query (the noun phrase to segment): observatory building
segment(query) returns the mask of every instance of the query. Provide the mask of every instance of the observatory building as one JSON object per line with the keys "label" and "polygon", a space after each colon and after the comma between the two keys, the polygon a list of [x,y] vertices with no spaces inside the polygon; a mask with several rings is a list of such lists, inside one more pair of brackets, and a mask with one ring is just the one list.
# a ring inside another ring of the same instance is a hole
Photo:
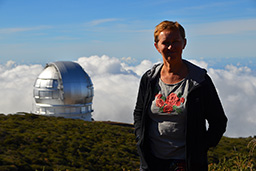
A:
{"label": "observatory building", "polygon": [[87,121],[91,121],[92,103],[94,93],[93,90],[93,85],[91,80],[87,73],[83,69],[78,63],[67,61],[57,61],[59,62],[50,63],[46,65],[44,69],[38,77],[35,82],[34,87],[33,96],[35,100],[35,113],[44,115],[53,116],[59,116],[69,118],[82,119]]}

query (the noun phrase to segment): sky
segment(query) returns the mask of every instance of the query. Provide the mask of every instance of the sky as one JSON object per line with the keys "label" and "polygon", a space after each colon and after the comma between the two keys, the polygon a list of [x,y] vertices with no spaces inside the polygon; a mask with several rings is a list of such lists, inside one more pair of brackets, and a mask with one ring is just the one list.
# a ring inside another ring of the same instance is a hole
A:
{"label": "sky", "polygon": [[213,80],[229,120],[226,135],[232,137],[241,137],[254,136],[256,131],[256,106],[255,102],[256,91],[256,0],[216,0],[212,1],[166,0],[155,1],[151,0],[109,1],[100,0],[96,1],[78,0],[71,1],[63,0],[40,0],[36,1],[28,0],[24,1],[16,0],[0,0],[0,97],[0,113],[28,112],[33,111],[33,85],[35,80],[47,63],[57,61],[71,61],[78,62],[90,76],[94,85],[95,95],[93,103],[93,119],[98,120],[106,120],[133,123],[132,113],[134,108],[140,78],[142,74],[154,64],[162,60],[161,55],[154,49],[153,38],[154,27],[163,20],[177,21],[183,25],[186,31],[187,45],[183,54],[184,58],[206,69]]}
{"label": "sky", "polygon": [[155,62],[161,59],[153,46],[153,35],[154,27],[163,20],[168,20],[177,21],[183,25],[186,30],[188,43],[183,57],[188,59],[215,58],[250,58],[255,57],[256,51],[256,0],[211,0],[207,1],[195,0],[131,0],[127,1],[113,0],[110,1],[102,0],[91,1],[87,0],[76,0],[72,1],[68,0],[28,0],[24,1],[16,0],[0,0],[0,63],[6,63],[9,59],[21,64],[44,64],[50,61],[67,60],[75,60],[79,57],[97,55],[107,55],[111,57],[130,59],[137,64],[144,59],[149,59]]}

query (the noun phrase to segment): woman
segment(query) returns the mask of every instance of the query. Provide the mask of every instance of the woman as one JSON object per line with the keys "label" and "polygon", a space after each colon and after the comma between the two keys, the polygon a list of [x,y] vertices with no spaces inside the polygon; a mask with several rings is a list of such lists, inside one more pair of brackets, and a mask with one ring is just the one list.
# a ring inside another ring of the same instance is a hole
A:
{"label": "woman", "polygon": [[[144,171],[148,170],[153,171],[177,170],[196,171],[208,171],[207,156],[207,152],[209,148],[217,145],[226,129],[227,120],[214,86],[206,71],[187,61],[182,59],[182,52],[186,45],[186,41],[184,28],[178,22],[164,21],[155,27],[154,38],[154,45],[158,52],[162,55],[163,63],[155,65],[142,76],[139,89],[136,106],[134,112],[134,122],[137,144],[141,162],[140,170]],[[206,129],[206,119],[209,123],[208,129]]]}

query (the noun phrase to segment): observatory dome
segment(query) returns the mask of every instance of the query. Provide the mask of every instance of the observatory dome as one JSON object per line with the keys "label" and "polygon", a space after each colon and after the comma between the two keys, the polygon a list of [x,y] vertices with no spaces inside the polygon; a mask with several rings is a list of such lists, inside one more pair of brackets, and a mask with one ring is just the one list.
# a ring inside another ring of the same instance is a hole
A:
{"label": "observatory dome", "polygon": [[78,63],[67,61],[57,61],[59,62],[50,63],[46,65],[44,69],[39,75],[35,82],[34,87],[33,96],[35,100],[35,113],[38,114],[48,115],[55,116],[60,116],[68,118],[74,118],[86,120],[91,122],[92,102],[94,93],[93,90],[93,85],[91,80],[87,73],[83,69]]}

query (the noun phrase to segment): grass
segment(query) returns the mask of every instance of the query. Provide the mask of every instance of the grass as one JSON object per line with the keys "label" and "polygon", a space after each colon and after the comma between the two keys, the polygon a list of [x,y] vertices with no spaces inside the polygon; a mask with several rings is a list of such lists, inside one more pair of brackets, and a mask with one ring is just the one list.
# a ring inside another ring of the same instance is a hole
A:
{"label": "grass", "polygon": [[[68,119],[59,117],[50,117],[25,113],[17,115],[0,115],[0,171],[14,171],[18,170],[33,171],[104,171],[112,171],[116,170],[125,171],[131,171],[138,170],[139,166],[139,158],[137,152],[133,126],[128,124],[108,122],[89,122],[81,120]],[[256,144],[256,139],[252,137],[244,138],[233,138],[223,137],[218,146],[210,149],[208,154],[209,158],[209,171],[220,170],[232,171],[235,170],[255,170],[255,160],[256,156],[254,151]]]}

